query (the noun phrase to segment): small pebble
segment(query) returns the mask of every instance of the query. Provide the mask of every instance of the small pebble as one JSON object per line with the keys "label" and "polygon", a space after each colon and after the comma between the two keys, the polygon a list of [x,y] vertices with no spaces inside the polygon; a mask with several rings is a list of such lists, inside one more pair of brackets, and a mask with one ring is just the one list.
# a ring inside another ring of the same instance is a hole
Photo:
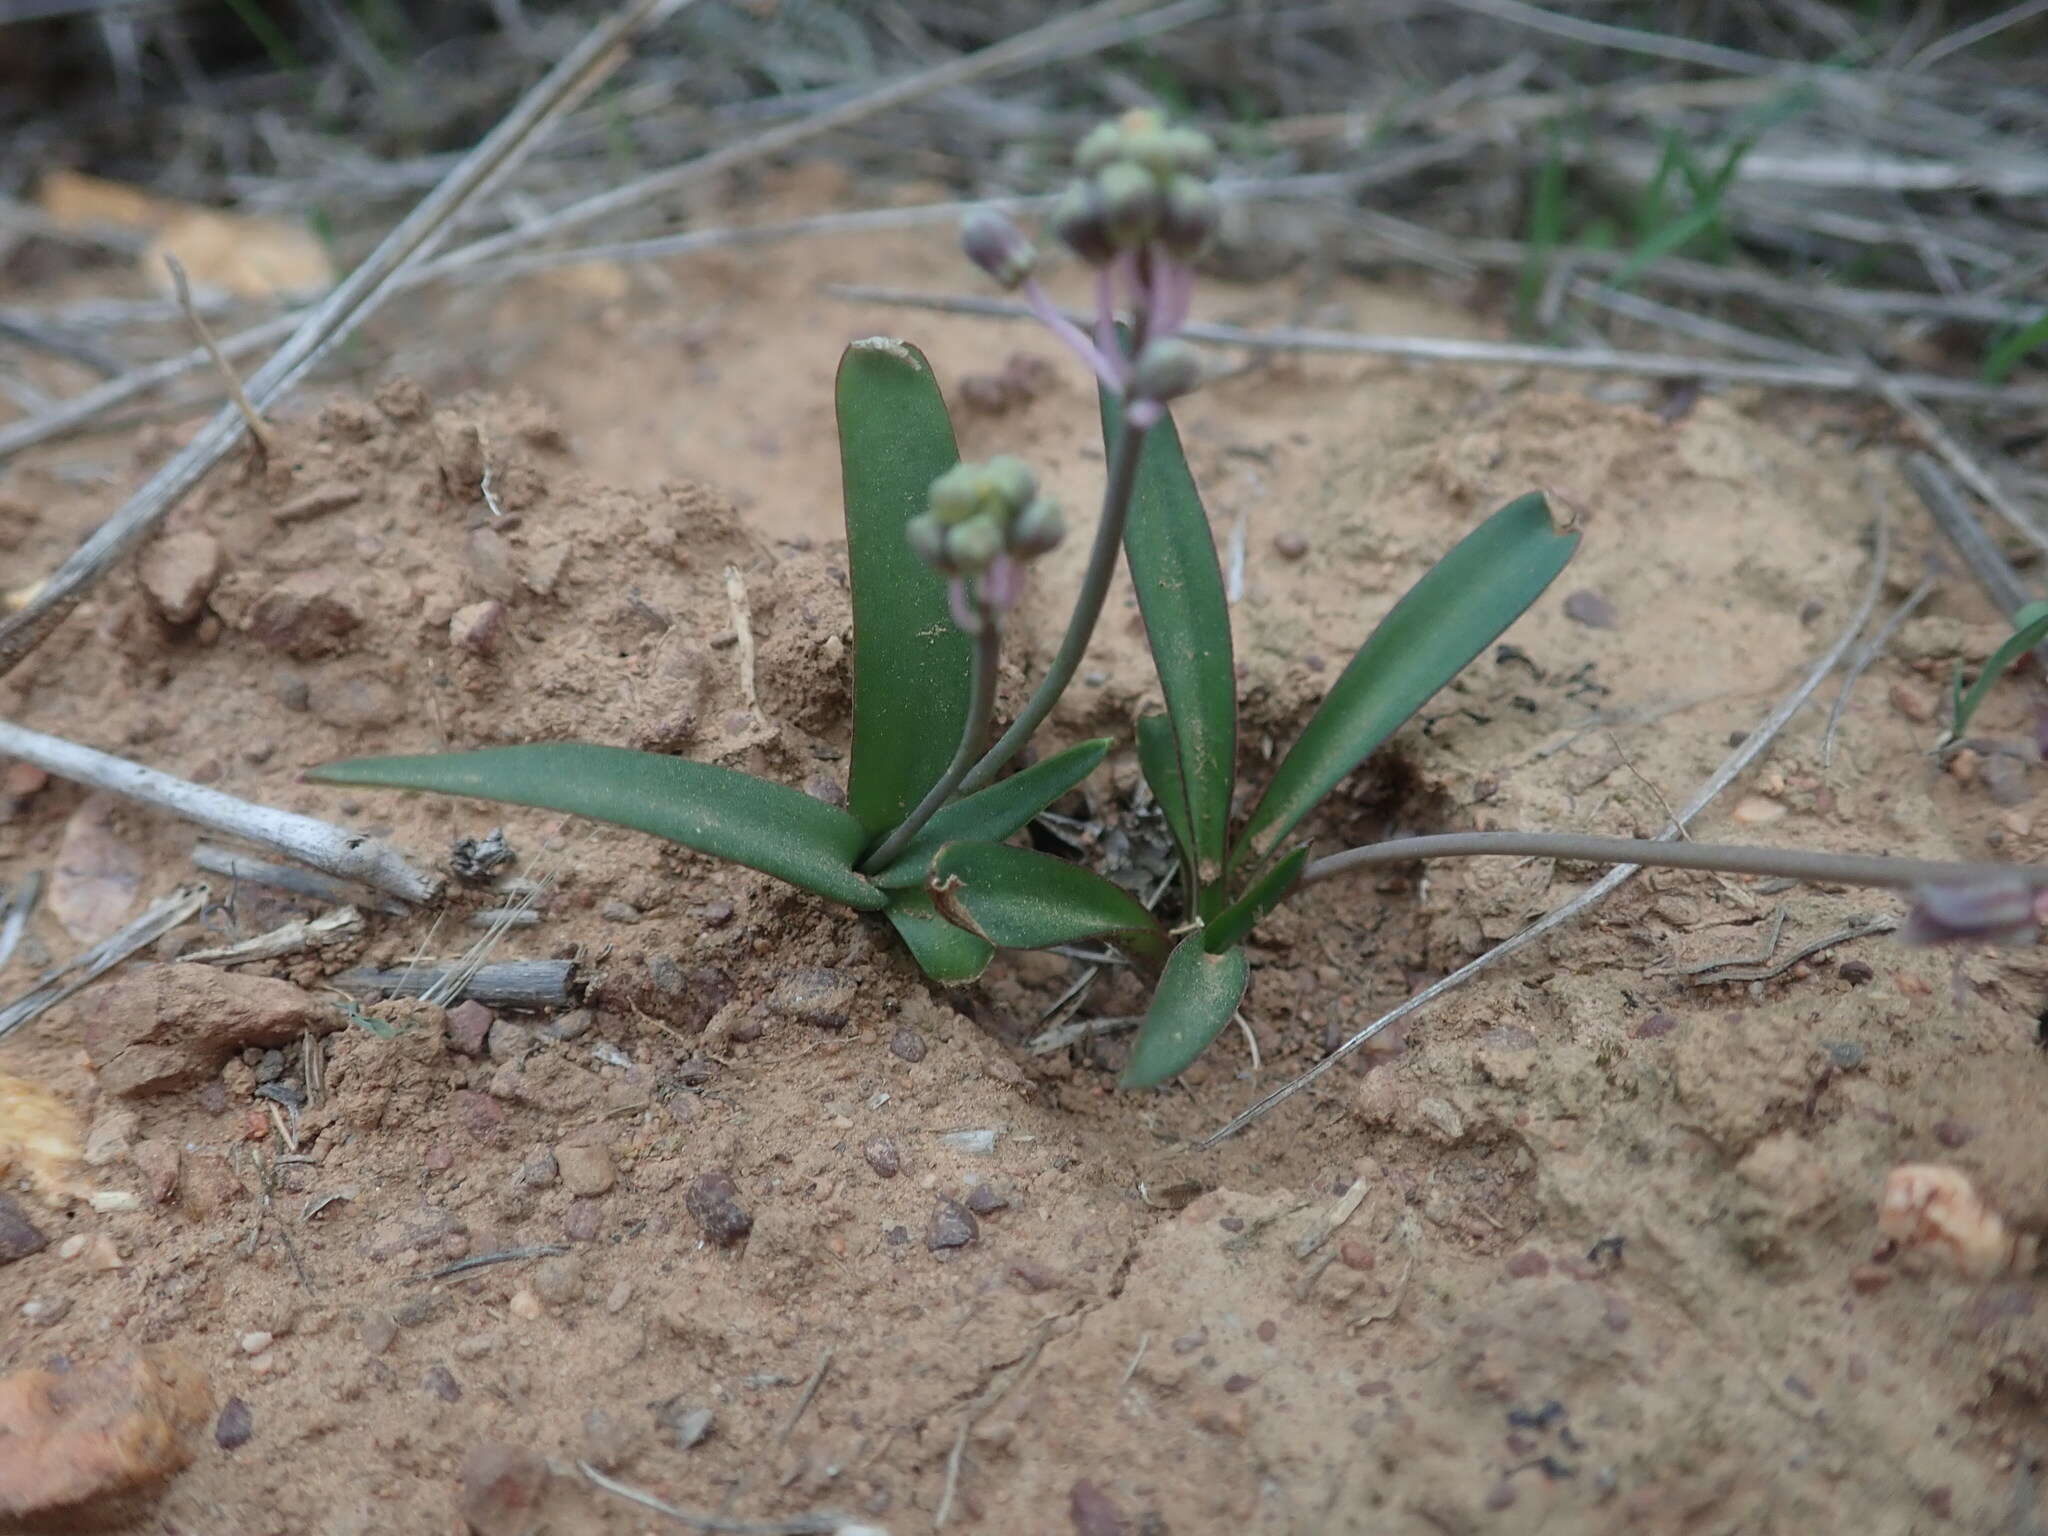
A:
{"label": "small pebble", "polygon": [[586,1411],[583,1421],[583,1441],[586,1459],[600,1471],[615,1471],[629,1460],[634,1450],[636,1437],[624,1423],[598,1407]]}
{"label": "small pebble", "polygon": [[70,1311],[73,1304],[71,1298],[60,1296],[48,1298],[32,1298],[22,1304],[19,1310],[25,1320],[35,1326],[50,1326],[62,1320]]}
{"label": "small pebble", "polygon": [[1851,986],[1860,986],[1868,983],[1874,979],[1874,971],[1871,966],[1861,960],[1852,960],[1843,963],[1838,969],[1838,973],[1842,980]]}
{"label": "small pebble", "polygon": [[556,1146],[554,1152],[563,1184],[573,1195],[594,1196],[605,1194],[613,1188],[616,1180],[616,1172],[609,1149],[601,1143],[564,1143]]}
{"label": "small pebble", "polygon": [[1952,1119],[1943,1119],[1935,1123],[1931,1128],[1934,1139],[1943,1147],[1951,1150],[1960,1148],[1975,1138],[1976,1133],[1970,1127]]}
{"label": "small pebble", "polygon": [[550,1474],[547,1462],[533,1450],[487,1441],[472,1448],[465,1457],[460,1472],[456,1527],[477,1536],[520,1536],[544,1528],[538,1516]]}
{"label": "small pebble", "polygon": [[552,1256],[541,1261],[534,1270],[532,1288],[541,1300],[552,1305],[563,1305],[577,1298],[581,1294],[582,1278],[582,1262],[572,1254]]}
{"label": "small pebble", "polygon": [[522,1287],[512,1294],[507,1309],[517,1318],[523,1321],[532,1321],[541,1317],[545,1311],[540,1298],[532,1289]]}
{"label": "small pebble", "polygon": [[463,1389],[453,1374],[446,1366],[434,1365],[425,1372],[422,1379],[422,1389],[441,1401],[453,1403],[463,1400]]}
{"label": "small pebble", "polygon": [[1069,1515],[1075,1536],[1123,1536],[1130,1529],[1120,1509],[1107,1493],[1095,1484],[1084,1479],[1076,1482],[1071,1488],[1069,1498]]}
{"label": "small pebble", "polygon": [[1233,1394],[1242,1394],[1256,1384],[1255,1378],[1241,1373],[1233,1373],[1224,1382],[1223,1391]]}
{"label": "small pebble", "polygon": [[615,898],[604,901],[599,908],[599,916],[607,921],[627,925],[638,924],[642,919],[642,914],[637,908],[626,902]]}
{"label": "small pebble", "polygon": [[256,1330],[242,1333],[237,1340],[238,1347],[246,1355],[253,1356],[259,1354],[274,1342],[274,1335],[266,1331]]}
{"label": "small pebble", "polygon": [[473,1361],[494,1352],[501,1342],[501,1335],[494,1332],[484,1332],[458,1340],[454,1346],[454,1352],[458,1358],[467,1361]]}
{"label": "small pebble", "polygon": [[87,1235],[80,1233],[75,1233],[63,1239],[58,1246],[57,1255],[59,1259],[68,1261],[75,1259],[84,1252],[88,1242]]}
{"label": "small pebble", "polygon": [[535,1033],[529,1026],[499,1018],[490,1026],[486,1041],[486,1053],[492,1061],[510,1061],[521,1060],[532,1052],[535,1046]]}
{"label": "small pebble", "polygon": [[564,1232],[572,1241],[589,1242],[597,1239],[602,1227],[602,1208],[597,1200],[580,1196],[570,1202],[564,1217]]}
{"label": "small pebble", "polygon": [[20,1204],[9,1194],[0,1191],[0,1265],[12,1263],[40,1251],[47,1246],[48,1238],[34,1223]]}
{"label": "small pebble", "polygon": [[893,1055],[908,1063],[915,1064],[922,1061],[927,1053],[927,1045],[922,1035],[914,1028],[904,1026],[897,1029],[891,1039],[890,1048]]}
{"label": "small pebble", "polygon": [[1272,541],[1273,550],[1282,558],[1291,561],[1297,561],[1305,557],[1309,549],[1309,543],[1303,534],[1293,530],[1284,530],[1275,534]]}
{"label": "small pebble", "polygon": [[607,1293],[604,1303],[606,1311],[613,1314],[621,1312],[631,1301],[633,1294],[633,1287],[629,1280],[621,1279]]}
{"label": "small pebble", "polygon": [[743,1240],[752,1230],[752,1216],[739,1204],[737,1188],[730,1176],[722,1171],[712,1171],[699,1176],[690,1184],[685,1201],[686,1207],[708,1241],[717,1246],[731,1246]]}
{"label": "small pebble", "polygon": [[1850,1289],[1861,1295],[1873,1294],[1887,1286],[1891,1280],[1891,1272],[1882,1266],[1866,1263],[1852,1270],[1850,1277]]}
{"label": "small pebble", "polygon": [[1563,611],[1567,618],[1586,627],[1604,630],[1612,630],[1618,628],[1618,614],[1611,601],[1598,592],[1583,589],[1569,594],[1563,601]]}
{"label": "small pebble", "polygon": [[218,1417],[214,1432],[215,1443],[221,1450],[233,1450],[248,1442],[253,1433],[253,1415],[250,1407],[242,1398],[230,1396]]}
{"label": "small pebble", "polygon": [[373,1355],[381,1355],[388,1349],[397,1336],[399,1326],[395,1318],[387,1312],[377,1311],[366,1315],[358,1327],[358,1335],[366,1350]]}
{"label": "small pebble", "polygon": [[1010,1202],[1003,1196],[986,1185],[977,1184],[968,1191],[964,1203],[967,1209],[976,1216],[985,1216],[1007,1208]]}
{"label": "small pebble", "polygon": [[594,1016],[590,1009],[577,1009],[553,1019],[542,1028],[542,1032],[551,1038],[562,1041],[572,1041],[582,1038],[594,1025]]}
{"label": "small pebble", "polygon": [[496,1020],[496,1015],[488,1008],[473,1000],[466,1000],[447,1012],[445,1023],[445,1035],[450,1049],[469,1056],[478,1056],[483,1053],[491,1026]]}
{"label": "small pebble", "polygon": [[897,1177],[901,1170],[901,1157],[896,1143],[888,1137],[877,1136],[866,1141],[863,1146],[863,1155],[873,1172],[878,1176],[885,1179]]}
{"label": "small pebble", "polygon": [[1514,1279],[1538,1277],[1548,1274],[1551,1266],[1547,1256],[1535,1250],[1524,1250],[1510,1257],[1506,1265],[1507,1274]]}
{"label": "small pebble", "polygon": [[941,1198],[927,1226],[926,1247],[934,1252],[963,1248],[976,1242],[979,1236],[979,1225],[972,1213],[956,1200]]}
{"label": "small pebble", "polygon": [[559,1165],[551,1147],[537,1146],[530,1151],[522,1163],[516,1177],[516,1183],[532,1188],[543,1188],[552,1186],[559,1179]]}
{"label": "small pebble", "polygon": [[1906,680],[1898,680],[1891,685],[1889,691],[1890,702],[1897,713],[1916,724],[1930,723],[1934,716],[1935,701],[1929,692]]}

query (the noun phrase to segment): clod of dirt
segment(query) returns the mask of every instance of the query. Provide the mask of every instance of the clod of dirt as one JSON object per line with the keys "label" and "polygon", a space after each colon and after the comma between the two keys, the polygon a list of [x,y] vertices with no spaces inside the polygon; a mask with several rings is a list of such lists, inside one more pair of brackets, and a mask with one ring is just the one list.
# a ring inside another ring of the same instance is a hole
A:
{"label": "clod of dirt", "polygon": [[1963,1276],[1981,1280],[2026,1270],[2033,1262],[2039,1241],[2032,1236],[2013,1232],[2002,1217],[1988,1206],[1969,1179],[1958,1169],[1941,1165],[1905,1165],[1890,1171],[1879,1206],[1879,1226],[1884,1235],[1910,1248],[1927,1247],[1944,1253]]}
{"label": "clod of dirt", "polygon": [[341,1019],[333,1009],[289,982],[216,970],[199,964],[169,964],[114,979],[88,995],[84,1036],[87,1055],[98,1069],[103,1092],[130,1098],[192,1087],[219,1070],[224,1060],[247,1047],[281,1046],[308,1031],[324,1035],[340,1027]]}
{"label": "clod of dirt", "polygon": [[0,1191],[0,1265],[12,1263],[43,1250],[48,1244],[48,1238],[34,1223],[19,1203],[9,1194]]}
{"label": "clod of dirt", "polygon": [[717,1246],[731,1246],[745,1239],[753,1229],[753,1218],[739,1203],[736,1185],[730,1176],[721,1170],[699,1175],[689,1186],[685,1202],[689,1214],[697,1222],[707,1241]]}
{"label": "clod of dirt", "polygon": [[839,972],[828,968],[812,967],[798,970],[779,984],[768,999],[768,1007],[779,1015],[825,1029],[841,1029],[848,1023],[855,990],[853,983]]}
{"label": "clod of dirt", "polygon": [[445,1036],[450,1049],[472,1057],[483,1055],[491,1028],[497,1017],[488,1007],[473,1000],[466,1000],[448,1011],[445,1023]]}
{"label": "clod of dirt", "polygon": [[326,572],[312,571],[296,573],[258,598],[238,624],[265,645],[302,661],[340,652],[347,638],[362,625],[362,616],[355,604],[334,589],[334,578]]}
{"label": "clod of dirt", "polygon": [[211,1416],[211,1396],[200,1373],[170,1352],[129,1352],[96,1367],[59,1372],[30,1368],[0,1380],[0,1500],[0,1517],[10,1529],[108,1529],[134,1520],[167,1480],[192,1460],[191,1433]]}
{"label": "clod of dirt", "polygon": [[979,1225],[974,1215],[958,1201],[941,1198],[927,1225],[926,1247],[934,1252],[958,1249],[974,1244],[979,1238]]}
{"label": "clod of dirt", "polygon": [[138,574],[144,592],[154,609],[168,624],[183,625],[197,619],[223,569],[223,553],[215,537],[198,529],[170,533],[152,543],[139,558]]}
{"label": "clod of dirt", "polygon": [[94,1121],[88,1132],[85,1145],[84,1160],[88,1167],[103,1168],[126,1159],[131,1154],[140,1124],[140,1115],[130,1108],[104,1110]]}
{"label": "clod of dirt", "polygon": [[495,1442],[485,1442],[473,1448],[464,1459],[460,1475],[458,1511],[468,1530],[479,1536],[522,1536],[535,1525],[536,1512],[546,1489],[548,1474],[546,1462],[532,1451]]}
{"label": "clod of dirt", "polygon": [[507,624],[507,612],[503,603],[494,598],[459,608],[449,621],[449,641],[453,648],[480,658],[489,658],[495,654],[504,640]]}
{"label": "clod of dirt", "polygon": [[573,1195],[591,1197],[605,1194],[613,1188],[616,1180],[616,1171],[610,1151],[602,1142],[563,1143],[554,1149],[562,1183]]}

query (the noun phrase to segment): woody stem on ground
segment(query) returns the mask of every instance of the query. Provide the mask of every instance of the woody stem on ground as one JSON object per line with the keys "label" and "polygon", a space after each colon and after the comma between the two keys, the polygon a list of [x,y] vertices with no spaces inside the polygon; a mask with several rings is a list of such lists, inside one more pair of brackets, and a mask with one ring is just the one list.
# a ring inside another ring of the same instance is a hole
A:
{"label": "woody stem on ground", "polygon": [[963,788],[963,780],[986,741],[993,711],[1000,650],[1000,625],[996,616],[985,608],[979,612],[980,625],[974,632],[973,674],[968,712],[960,742],[948,767],[908,816],[860,863],[862,873],[872,873],[886,868],[952,797]]}
{"label": "woody stem on ground", "polygon": [[1837,854],[1784,848],[1657,841],[1574,834],[1501,831],[1416,836],[1357,847],[1308,863],[1297,889],[1358,870],[1425,859],[1490,856],[1544,857],[1607,864],[1629,864],[1902,889],[1926,886],[1954,886],[1996,881],[2021,882],[2033,889],[2048,889],[2048,867]]}
{"label": "woody stem on ground", "polygon": [[1028,703],[1004,734],[956,785],[960,793],[971,793],[987,785],[1029,740],[1068,686],[1086,650],[1103,607],[1122,543],[1124,529],[1133,497],[1147,426],[1127,419],[1115,449],[1095,539],[1070,623],[1046,674]]}

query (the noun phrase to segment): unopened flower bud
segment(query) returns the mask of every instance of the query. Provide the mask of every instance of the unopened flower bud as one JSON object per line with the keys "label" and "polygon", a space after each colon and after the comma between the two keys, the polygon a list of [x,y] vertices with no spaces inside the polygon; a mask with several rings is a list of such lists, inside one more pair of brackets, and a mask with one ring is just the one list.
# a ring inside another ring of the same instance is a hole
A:
{"label": "unopened flower bud", "polygon": [[981,511],[984,492],[983,470],[979,465],[963,462],[955,465],[933,481],[928,494],[929,511],[940,523],[950,526],[966,521]]}
{"label": "unopened flower bud", "polygon": [[905,526],[905,533],[913,551],[921,561],[943,574],[952,574],[952,564],[946,553],[947,528],[934,513],[926,512],[910,519]]}
{"label": "unopened flower bud", "polygon": [[1004,550],[1005,532],[1002,522],[992,515],[986,513],[951,527],[946,534],[945,554],[954,569],[965,575],[979,575]]}
{"label": "unopened flower bud", "polygon": [[1191,392],[1202,383],[1203,369],[1201,361],[1193,346],[1176,338],[1164,338],[1148,343],[1136,361],[1129,389],[1131,399],[1166,402]]}
{"label": "unopened flower bud", "polygon": [[1955,942],[1985,944],[2016,942],[2032,935],[2037,927],[2037,893],[2027,881],[2016,876],[1968,885],[1918,887],[1913,893],[1913,903],[1898,934],[1901,943],[1925,945]]}
{"label": "unopened flower bud", "polygon": [[1091,175],[1122,155],[1123,149],[1123,128],[1119,122],[1109,121],[1098,125],[1081,140],[1075,155],[1075,165],[1085,175]]}
{"label": "unopened flower bud", "polygon": [[1207,178],[1215,173],[1217,165],[1217,152],[1215,144],[1208,135],[1195,128],[1182,126],[1165,130],[1162,135],[1169,167],[1172,171],[1200,178]]}
{"label": "unopened flower bud", "polygon": [[1100,200],[1091,181],[1077,181],[1069,186],[1056,204],[1050,217],[1050,226],[1059,239],[1084,261],[1098,267],[1109,261],[1115,253],[1115,244],[1111,237]]}
{"label": "unopened flower bud", "polygon": [[1020,512],[1011,523],[1009,533],[1009,550],[1020,559],[1032,559],[1049,551],[1061,541],[1065,531],[1063,517],[1057,504],[1050,499],[1042,497],[1033,501]]}
{"label": "unopened flower bud", "polygon": [[1161,240],[1174,257],[1187,261],[1198,255],[1214,235],[1221,218],[1221,201],[1207,184],[1191,175],[1177,174],[1167,184],[1158,231]]}
{"label": "unopened flower bud", "polygon": [[1037,480],[1034,472],[1022,460],[1010,455],[998,455],[983,465],[983,482],[985,493],[1000,503],[1005,514],[1013,514],[1028,505],[1037,494]]}
{"label": "unopened flower bud", "polygon": [[1017,225],[1007,217],[993,210],[981,209],[969,214],[962,224],[961,239],[963,250],[970,260],[1005,289],[1015,288],[1031,275],[1036,262],[1036,250]]}
{"label": "unopened flower bud", "polygon": [[1119,247],[1129,248],[1141,244],[1151,236],[1162,211],[1162,199],[1158,181],[1139,164],[1120,159],[1107,166],[1094,177],[1094,187],[1111,240]]}

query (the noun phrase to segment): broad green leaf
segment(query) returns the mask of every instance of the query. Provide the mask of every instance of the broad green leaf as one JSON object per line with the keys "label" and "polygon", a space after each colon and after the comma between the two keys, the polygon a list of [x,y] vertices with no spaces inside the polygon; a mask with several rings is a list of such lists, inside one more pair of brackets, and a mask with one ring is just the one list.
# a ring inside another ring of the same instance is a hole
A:
{"label": "broad green leaf", "polygon": [[1144,906],[1122,888],[1084,868],[1047,854],[997,843],[956,843],[945,848],[932,862],[931,895],[941,916],[1000,948],[1042,949],[1092,938],[1107,938],[1140,958],[1157,963],[1166,956],[1165,932]]}
{"label": "broad green leaf", "polygon": [[1232,905],[1207,923],[1202,931],[1205,948],[1213,955],[1240,945],[1258,922],[1291,894],[1308,860],[1309,850],[1305,845],[1284,857],[1254,883],[1252,887]]}
{"label": "broad green leaf", "polygon": [[1246,827],[1237,854],[1262,862],[1320,800],[1540,597],[1579,544],[1577,532],[1558,532],[1542,494],[1533,492],[1506,505],[1460,542],[1401,598],[1353,658],[1281,764]]}
{"label": "broad green leaf", "polygon": [[[1170,416],[1147,433],[1124,539],[1126,556],[1170,720],[1187,801],[1187,827],[1202,886],[1220,883],[1224,872],[1236,758],[1236,687],[1229,611],[1213,535]],[[1105,454],[1113,463],[1122,429],[1121,402],[1104,391],[1101,402]]]}
{"label": "broad green leaf", "polygon": [[916,348],[887,338],[872,338],[849,345],[839,367],[836,396],[853,620],[853,741],[848,799],[850,810],[873,840],[898,824],[946,770],[965,727],[971,688],[971,642],[950,618],[943,581],[914,554],[903,531],[908,520],[925,509],[930,483],[958,460],[950,419],[930,365]]}
{"label": "broad green leaf", "polygon": [[985,940],[946,921],[938,913],[927,892],[918,890],[892,892],[884,914],[904,941],[924,974],[933,980],[954,986],[977,980],[994,956],[994,948]]}
{"label": "broad green leaf", "polygon": [[1248,985],[1249,960],[1241,947],[1213,955],[1205,948],[1199,931],[1182,940],[1168,959],[1135,1042],[1120,1086],[1129,1089],[1152,1087],[1173,1077],[1190,1065],[1229,1023]]}
{"label": "broad green leaf", "polygon": [[869,878],[883,889],[923,888],[934,854],[951,842],[1001,842],[1014,834],[1098,767],[1113,743],[1110,737],[1082,742],[940,810],[889,866]]}
{"label": "broad green leaf", "polygon": [[2048,638],[2048,601],[2024,605],[2013,617],[2014,631],[1993,654],[1967,693],[1962,690],[1960,669],[1955,675],[1952,723],[1944,741],[1952,741],[1965,735],[1971,720],[1998,679],[2027,652]]}
{"label": "broad green leaf", "polygon": [[1136,724],[1136,738],[1140,766],[1148,787],[1160,807],[1183,864],[1192,869],[1194,862],[1188,826],[1188,807],[1171,725],[1165,715],[1151,714],[1138,717]]}
{"label": "broad green leaf", "polygon": [[579,743],[551,743],[432,755],[359,758],[325,764],[305,772],[308,781],[427,791],[561,811],[646,832],[697,851],[746,865],[836,901],[867,911],[882,908],[886,896],[851,868],[867,838],[853,817],[792,788],[719,766],[623,748]]}

